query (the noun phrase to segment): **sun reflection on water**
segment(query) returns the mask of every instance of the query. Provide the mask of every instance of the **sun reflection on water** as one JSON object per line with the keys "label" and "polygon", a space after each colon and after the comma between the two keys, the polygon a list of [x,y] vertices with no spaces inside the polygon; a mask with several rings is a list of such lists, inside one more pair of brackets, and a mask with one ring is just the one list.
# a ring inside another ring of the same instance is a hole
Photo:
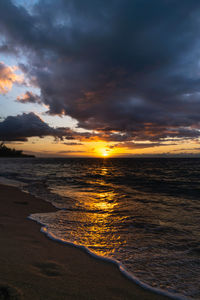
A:
{"label": "sun reflection on water", "polygon": [[[108,175],[109,171],[105,165],[98,169],[98,173],[102,176],[100,180],[95,178],[87,182],[87,186],[93,186],[92,189],[78,189],[70,187],[64,187],[58,191],[61,196],[68,197],[75,199],[74,205],[77,209],[73,212],[63,211],[63,218],[69,220],[70,232],[67,230],[65,238],[74,242],[79,241],[87,247],[88,247],[98,254],[105,254],[105,249],[107,249],[107,254],[114,252],[117,247],[122,243],[126,243],[121,238],[120,234],[116,231],[116,223],[123,224],[123,217],[115,213],[119,204],[118,199],[123,195],[119,195],[114,189],[111,184],[106,183],[104,176]],[[94,189],[95,185],[97,189]],[[115,226],[112,226],[114,222]]]}

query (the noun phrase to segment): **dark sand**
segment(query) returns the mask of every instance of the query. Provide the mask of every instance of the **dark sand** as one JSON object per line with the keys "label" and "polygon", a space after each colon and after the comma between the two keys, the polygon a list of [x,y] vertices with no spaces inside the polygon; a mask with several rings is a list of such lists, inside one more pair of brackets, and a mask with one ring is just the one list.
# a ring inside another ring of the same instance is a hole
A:
{"label": "dark sand", "polygon": [[45,212],[52,212],[56,209],[50,204],[42,200],[37,199],[30,195],[22,192],[16,188],[0,185],[0,299],[32,299],[37,300],[56,299],[60,300],[65,299],[149,299],[169,299],[166,297],[155,294],[138,286],[123,276],[115,265],[94,258],[87,254],[83,251],[72,246],[62,244],[49,239],[40,231],[41,225],[26,218],[32,213]]}

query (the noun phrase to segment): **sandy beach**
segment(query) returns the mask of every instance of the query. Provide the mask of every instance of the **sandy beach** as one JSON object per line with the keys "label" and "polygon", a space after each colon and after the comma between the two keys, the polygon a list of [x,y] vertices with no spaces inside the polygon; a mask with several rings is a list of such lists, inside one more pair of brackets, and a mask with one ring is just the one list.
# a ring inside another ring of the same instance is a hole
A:
{"label": "sandy beach", "polygon": [[49,239],[44,234],[40,232],[41,225],[26,218],[32,213],[47,212],[55,211],[55,208],[50,204],[18,190],[17,188],[0,185],[0,263],[1,267],[0,278],[0,299],[60,299],[156,299],[168,299],[168,298],[148,291],[135,284],[121,274],[117,267],[111,263],[95,259],[83,251],[72,246],[62,244]]}

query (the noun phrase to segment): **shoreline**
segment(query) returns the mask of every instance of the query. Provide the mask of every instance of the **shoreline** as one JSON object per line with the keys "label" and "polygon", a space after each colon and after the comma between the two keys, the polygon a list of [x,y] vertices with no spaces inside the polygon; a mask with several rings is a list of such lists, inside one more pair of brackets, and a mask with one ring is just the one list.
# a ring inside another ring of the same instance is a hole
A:
{"label": "shoreline", "polygon": [[[69,243],[56,242],[41,233],[41,226],[35,222],[28,221],[28,216],[35,213],[40,213],[55,212],[56,208],[52,204],[21,191],[17,188],[0,184],[0,194],[1,218],[0,225],[1,237],[0,258],[1,267],[0,284],[0,296],[6,293],[10,294],[10,299],[117,299],[169,299],[172,297],[175,299],[184,299],[184,297],[169,294],[162,291],[151,289],[147,286],[142,286],[129,278],[129,273],[122,269],[116,262],[106,259],[86,253],[83,246],[70,245]],[[19,295],[14,298],[13,294]]]}
{"label": "shoreline", "polygon": [[113,264],[113,265],[117,266],[118,269],[123,276],[128,279],[135,284],[146,290],[157,294],[158,295],[170,297],[167,299],[182,300],[187,300],[191,299],[187,297],[187,298],[183,295],[176,293],[171,293],[167,291],[157,288],[155,288],[143,282],[132,274],[132,273],[128,272],[124,266],[121,262],[108,257],[102,256],[92,252],[90,249],[83,245],[76,244],[70,241],[62,240],[58,238],[54,235],[53,234],[48,232],[44,224],[38,221],[31,217],[32,215],[32,214],[27,218],[41,225],[42,226],[40,230],[43,234],[44,234],[50,239],[58,243],[71,246],[75,248],[79,249],[89,255],[96,259]]}

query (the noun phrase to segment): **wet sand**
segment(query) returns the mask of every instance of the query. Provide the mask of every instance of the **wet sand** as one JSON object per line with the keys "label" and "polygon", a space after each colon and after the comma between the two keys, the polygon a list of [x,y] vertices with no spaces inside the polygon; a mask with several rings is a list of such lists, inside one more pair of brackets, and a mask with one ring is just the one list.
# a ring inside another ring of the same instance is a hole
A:
{"label": "wet sand", "polygon": [[38,300],[59,299],[134,299],[162,300],[170,298],[150,292],[140,287],[122,275],[116,266],[111,263],[102,261],[94,258],[83,251],[72,246],[59,243],[49,239],[44,234],[40,232],[41,225],[26,218],[32,213],[47,212],[52,212],[56,210],[51,204],[20,191],[17,188],[0,185],[0,299],[31,299]]}

